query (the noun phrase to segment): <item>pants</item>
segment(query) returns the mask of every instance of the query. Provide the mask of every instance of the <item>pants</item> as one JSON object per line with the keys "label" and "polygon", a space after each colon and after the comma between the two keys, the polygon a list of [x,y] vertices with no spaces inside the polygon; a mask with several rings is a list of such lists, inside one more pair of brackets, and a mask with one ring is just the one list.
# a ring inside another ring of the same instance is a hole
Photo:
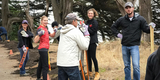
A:
{"label": "pants", "polygon": [[[26,72],[25,71],[25,67],[27,62],[29,58],[29,49],[26,55],[25,59],[21,68],[20,69],[20,74],[25,74]],[[22,59],[24,53],[22,48],[18,48],[20,52],[21,59]],[[21,61],[22,60],[20,60],[20,61]]]}
{"label": "pants", "polygon": [[90,44],[87,52],[88,58],[89,71],[92,72],[92,61],[90,60],[93,60],[94,65],[95,69],[95,72],[98,72],[98,63],[96,57],[96,47],[97,47],[96,43],[91,43],[93,44]]}
{"label": "pants", "polygon": [[130,60],[130,55],[132,57],[132,61],[133,65],[132,63],[133,67],[133,76],[134,80],[140,80],[140,70],[139,66],[140,68],[139,63],[140,58],[139,53],[139,47],[137,46],[131,46],[127,47],[129,46],[123,46],[122,44],[122,49],[123,59],[125,67],[124,69],[125,75],[125,80],[131,80],[131,75]]}
{"label": "pants", "polygon": [[39,62],[37,70],[37,79],[41,78],[41,73],[42,71],[43,79],[43,80],[47,80],[47,74],[49,69],[48,64],[48,49],[43,48],[39,50],[40,58],[39,57]]}
{"label": "pants", "polygon": [[0,40],[2,40],[1,36],[4,35],[6,36],[6,40],[8,40],[7,33],[8,32],[3,32],[1,33],[0,34]]}
{"label": "pants", "polygon": [[59,67],[58,65],[58,80],[68,80],[69,77],[69,80],[81,80],[81,78],[78,66],[72,67]]}

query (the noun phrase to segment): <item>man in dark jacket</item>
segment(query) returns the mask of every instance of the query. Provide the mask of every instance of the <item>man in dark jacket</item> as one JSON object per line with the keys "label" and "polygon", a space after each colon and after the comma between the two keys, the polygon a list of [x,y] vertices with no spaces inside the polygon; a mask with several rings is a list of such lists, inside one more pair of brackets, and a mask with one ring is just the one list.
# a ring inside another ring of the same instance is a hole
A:
{"label": "man in dark jacket", "polygon": [[1,36],[4,35],[6,36],[6,40],[9,41],[7,36],[7,32],[5,28],[1,26],[0,29],[0,41],[2,41],[2,40]]}
{"label": "man in dark jacket", "polygon": [[153,52],[149,57],[147,61],[147,65],[146,70],[145,80],[160,80],[160,46],[157,51]]}
{"label": "man in dark jacket", "polygon": [[[150,28],[147,23],[145,19],[143,18],[145,17],[143,17],[138,14],[134,13],[134,7],[132,3],[131,2],[127,2],[125,5],[125,10],[127,14],[123,17],[121,17],[112,25],[111,29],[112,31],[117,37],[122,39],[121,43],[122,45],[122,51],[123,59],[125,67],[124,69],[125,75],[125,80],[131,80],[131,75],[130,60],[130,56],[132,57],[133,69],[133,76],[134,80],[140,80],[140,70],[139,65],[140,67],[139,62],[140,58],[139,53],[139,48],[141,37],[142,31],[148,33],[150,33]],[[122,34],[117,30],[120,26],[122,29]],[[153,22],[152,24],[154,24]],[[153,27],[155,27],[154,25]]]}

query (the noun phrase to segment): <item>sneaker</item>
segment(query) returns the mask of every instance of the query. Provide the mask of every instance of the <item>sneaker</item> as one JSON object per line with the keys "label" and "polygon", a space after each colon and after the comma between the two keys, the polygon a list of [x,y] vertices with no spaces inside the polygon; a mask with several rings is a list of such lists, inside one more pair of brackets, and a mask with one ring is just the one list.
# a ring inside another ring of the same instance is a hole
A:
{"label": "sneaker", "polygon": [[29,76],[29,73],[24,73],[26,74],[20,74],[20,78],[22,76]]}

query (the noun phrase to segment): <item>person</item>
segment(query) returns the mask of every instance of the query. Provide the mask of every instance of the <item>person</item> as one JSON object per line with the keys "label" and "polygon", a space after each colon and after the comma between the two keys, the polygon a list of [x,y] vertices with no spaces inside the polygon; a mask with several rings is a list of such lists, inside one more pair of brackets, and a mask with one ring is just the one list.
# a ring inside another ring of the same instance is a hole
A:
{"label": "person", "polygon": [[[88,30],[90,34],[90,39],[91,37],[89,47],[87,53],[89,69],[89,74],[91,78],[93,77],[92,70],[92,59],[94,64],[95,70],[95,76],[94,80],[98,80],[100,77],[99,71],[98,68],[98,62],[96,58],[96,50],[98,41],[97,34],[98,27],[98,23],[95,19],[95,17],[98,17],[98,15],[97,11],[93,8],[92,8],[88,10],[87,13],[89,19],[86,24],[87,25],[89,26]],[[87,77],[87,74],[86,75]]]}
{"label": "person", "polygon": [[68,80],[68,77],[71,80],[81,80],[80,74],[78,66],[79,66],[79,61],[81,56],[81,52],[82,50],[86,50],[88,49],[90,37],[89,38],[88,26],[84,26],[85,30],[83,33],[77,28],[76,29],[77,25],[77,20],[79,20],[75,14],[71,13],[69,13],[65,18],[65,24],[66,24],[60,31],[60,40],[58,48],[57,57],[58,74],[58,79],[61,80]]}
{"label": "person", "polygon": [[48,22],[48,18],[46,16],[42,16],[41,19],[41,23],[39,27],[37,28],[36,37],[34,38],[34,42],[37,43],[40,39],[40,43],[38,49],[40,55],[39,62],[37,70],[37,80],[41,80],[41,73],[42,71],[43,79],[43,80],[47,80],[47,74],[49,69],[48,62],[48,56],[49,42],[49,36],[54,37],[56,31],[55,30],[52,34],[48,32],[47,27]]}
{"label": "person", "polygon": [[[139,66],[140,68],[139,62],[140,58],[139,53],[139,48],[141,37],[142,31],[148,33],[150,33],[150,28],[147,23],[145,19],[143,18],[145,17],[143,17],[138,14],[134,12],[134,7],[132,3],[131,2],[127,2],[124,7],[125,7],[125,11],[127,14],[125,16],[121,17],[113,24],[112,23],[111,29],[112,31],[115,35],[116,36],[122,40],[121,42],[122,46],[122,52],[123,60],[125,68],[124,67],[125,76],[125,80],[131,80],[131,75],[130,60],[130,56],[132,57],[133,73],[133,79],[136,80],[140,80],[140,70]],[[122,27],[122,35],[118,30],[119,26],[120,27]]]}
{"label": "person", "polygon": [[1,25],[0,30],[0,41],[2,41],[2,40],[1,36],[4,35],[5,35],[7,41],[10,42],[10,40],[8,40],[7,34],[7,30],[3,27]]}
{"label": "person", "polygon": [[21,68],[20,69],[20,76],[26,76],[30,74],[26,73],[25,67],[27,62],[29,58],[29,50],[26,49],[27,46],[29,49],[33,49],[32,42],[33,35],[31,31],[29,29],[28,21],[27,20],[23,20],[22,23],[19,28],[18,33],[18,41],[19,41],[17,49],[18,48],[20,52],[20,55],[21,59],[22,59],[24,52],[28,51],[27,52],[25,59]]}
{"label": "person", "polygon": [[160,73],[159,75],[160,71],[160,68],[159,70],[160,66],[160,48],[159,46],[158,50],[157,50],[151,54],[148,58],[147,62],[146,71],[145,80],[160,80]]}
{"label": "person", "polygon": [[60,31],[62,27],[63,26],[59,24],[58,26],[58,24],[55,20],[53,23],[52,21],[52,28],[57,31],[54,37],[53,38],[58,40],[59,42],[60,38],[59,40],[60,36]]}

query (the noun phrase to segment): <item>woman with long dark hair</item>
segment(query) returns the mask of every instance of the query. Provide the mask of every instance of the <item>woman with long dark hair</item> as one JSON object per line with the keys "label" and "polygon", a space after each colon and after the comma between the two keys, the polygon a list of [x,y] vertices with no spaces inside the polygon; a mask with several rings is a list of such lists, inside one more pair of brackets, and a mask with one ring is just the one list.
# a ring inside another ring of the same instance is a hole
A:
{"label": "woman with long dark hair", "polygon": [[32,42],[33,35],[31,31],[30,30],[30,26],[29,28],[28,21],[27,20],[23,20],[22,23],[19,28],[18,35],[18,41],[19,41],[17,49],[18,48],[19,49],[21,58],[22,59],[24,52],[27,52],[26,57],[23,59],[25,59],[21,68],[20,69],[20,76],[26,76],[30,74],[26,73],[25,67],[27,62],[29,58],[29,50],[28,51],[27,48],[28,46],[28,50],[29,49],[33,49]]}

